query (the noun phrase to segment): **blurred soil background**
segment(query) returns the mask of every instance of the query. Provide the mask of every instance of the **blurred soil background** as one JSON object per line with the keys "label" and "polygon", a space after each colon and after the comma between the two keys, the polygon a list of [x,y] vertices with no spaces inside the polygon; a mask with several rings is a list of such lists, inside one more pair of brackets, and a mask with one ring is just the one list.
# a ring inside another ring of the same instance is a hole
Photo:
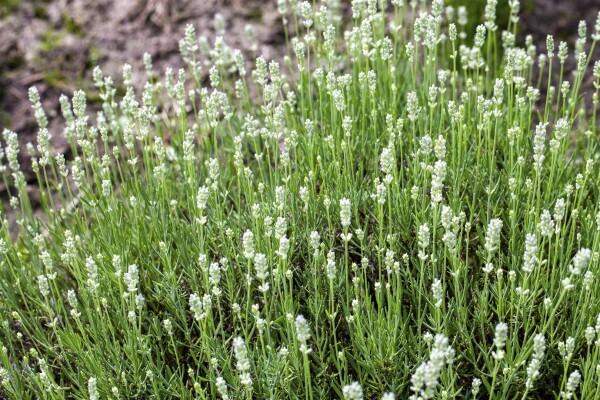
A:
{"label": "blurred soil background", "polygon": [[[128,63],[133,66],[134,73],[143,78],[143,54],[148,51],[153,57],[155,70],[161,74],[167,66],[176,70],[183,65],[178,53],[178,42],[187,24],[194,24],[198,36],[206,35],[212,45],[215,35],[213,21],[218,12],[226,22],[227,33],[224,41],[229,47],[243,49],[247,60],[261,54],[267,59],[282,60],[286,53],[283,26],[277,11],[276,0],[0,0],[0,132],[6,127],[18,133],[22,154],[26,154],[25,147],[26,142],[35,142],[37,128],[26,90],[32,85],[38,88],[48,117],[55,153],[62,152],[68,155],[68,146],[62,136],[63,125],[58,98],[62,93],[70,97],[74,91],[81,88],[88,92],[89,110],[99,109],[91,75],[94,67],[99,64],[105,74],[114,76],[119,83],[123,64]],[[532,34],[539,51],[545,51],[546,34],[554,34],[558,48],[558,41],[567,41],[572,49],[577,37],[578,22],[582,19],[587,21],[588,35],[592,33],[597,14],[600,10],[600,0],[521,0],[521,21],[519,42],[523,43],[525,34]],[[470,15],[483,15],[486,0],[447,0],[445,4],[466,5]],[[500,20],[508,16],[507,0],[499,0],[498,15]],[[28,180],[34,180],[26,156],[21,161]],[[565,77],[570,78],[576,61],[570,55]],[[250,40],[245,29],[247,23],[254,28],[255,38]],[[592,86],[591,73],[582,90],[589,90]]]}

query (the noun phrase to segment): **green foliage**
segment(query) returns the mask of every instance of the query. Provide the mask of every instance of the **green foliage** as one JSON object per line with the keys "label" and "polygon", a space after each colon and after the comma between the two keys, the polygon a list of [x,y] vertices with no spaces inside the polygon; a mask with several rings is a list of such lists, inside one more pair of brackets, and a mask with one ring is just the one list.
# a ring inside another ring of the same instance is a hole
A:
{"label": "green foliage", "polygon": [[[93,119],[86,111],[87,94],[79,90],[61,102],[73,159],[51,153],[48,121],[35,87],[29,93],[40,131],[31,150],[42,208],[34,213],[20,166],[18,135],[6,129],[2,175],[17,222],[13,227],[3,220],[0,244],[0,377],[6,398],[249,399],[477,398],[594,398],[598,396],[600,212],[597,111],[587,116],[580,89],[590,57],[579,51],[580,66],[572,77],[564,77],[565,48],[559,45],[560,80],[572,79],[540,101],[540,82],[532,73],[537,54],[478,28],[475,38],[461,37],[454,20],[446,20],[439,0],[410,12],[397,0],[393,12],[385,16],[373,2],[354,1],[352,19],[345,22],[336,6],[325,10],[303,1],[295,9],[280,7],[290,48],[284,65],[257,57],[250,72],[241,53],[228,48],[223,19],[214,20],[219,37],[212,47],[189,26],[179,48],[186,68],[159,74],[145,56],[147,85],[136,92],[131,65],[123,66],[123,95],[117,95],[116,82],[95,68],[93,77],[103,108]],[[595,63],[593,103],[597,110],[600,64]],[[509,30],[514,33],[517,10],[513,7]],[[592,35],[592,48],[600,38],[600,24]]]}
{"label": "green foliage", "polygon": [[21,0],[0,0],[0,17],[5,17],[15,11],[21,3]]}

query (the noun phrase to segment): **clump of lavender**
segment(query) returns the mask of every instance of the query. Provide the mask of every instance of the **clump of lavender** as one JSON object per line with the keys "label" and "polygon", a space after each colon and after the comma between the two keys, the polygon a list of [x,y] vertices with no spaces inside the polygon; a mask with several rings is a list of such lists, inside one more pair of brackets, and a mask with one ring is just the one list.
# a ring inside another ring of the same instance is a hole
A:
{"label": "clump of lavender", "polygon": [[[214,37],[199,36],[193,24],[186,25],[180,45],[181,68],[160,70],[150,54],[123,66],[122,73],[114,78],[97,66],[93,71],[94,94],[79,90],[59,98],[65,128],[61,132],[35,86],[28,93],[38,130],[33,141],[5,128],[0,146],[0,173],[5,202],[0,209],[0,337],[0,380],[6,398],[262,398],[427,399],[503,397],[536,398],[551,392],[563,398],[595,398],[598,378],[600,321],[594,306],[599,303],[600,211],[597,111],[600,95],[600,64],[592,50],[600,39],[600,15],[593,28],[581,22],[574,47],[548,36],[543,50],[527,32],[517,38],[521,1],[507,0],[508,24],[499,23],[500,2],[486,0],[478,27],[469,8],[440,0],[351,0],[347,5],[340,0],[275,1],[288,51],[268,53],[254,22],[247,24],[242,49],[233,49],[226,13],[214,15]],[[70,154],[52,147],[64,135]],[[547,353],[551,345],[562,362]]]}

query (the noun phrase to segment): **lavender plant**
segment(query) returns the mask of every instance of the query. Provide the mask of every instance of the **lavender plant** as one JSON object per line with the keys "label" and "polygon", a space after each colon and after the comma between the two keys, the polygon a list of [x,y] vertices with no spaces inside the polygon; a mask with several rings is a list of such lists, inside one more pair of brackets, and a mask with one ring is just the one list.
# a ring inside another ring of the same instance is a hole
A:
{"label": "lavender plant", "polygon": [[[65,132],[51,132],[36,88],[29,91],[39,129],[38,142],[29,146],[42,209],[33,210],[15,132],[4,130],[1,174],[10,200],[0,228],[0,375],[3,398],[156,399],[305,399],[600,398],[600,287],[598,281],[600,241],[599,157],[597,120],[600,62],[591,58],[600,36],[600,17],[590,37],[583,22],[574,50],[549,36],[546,49],[536,49],[530,37],[518,45],[519,0],[509,0],[511,17],[505,31],[495,21],[496,0],[487,2],[483,24],[468,38],[466,9],[445,7],[442,1],[352,0],[349,15],[339,1],[277,1],[289,49],[282,65],[259,56],[254,60],[227,45],[225,19],[215,18],[216,40],[197,37],[191,25],[179,44],[185,69],[156,72],[150,56],[144,56],[145,72],[125,65],[122,78],[108,77],[97,67],[93,76],[102,107],[94,116],[86,110],[89,94],[79,91],[61,98]],[[52,151],[50,136],[63,134],[73,153],[68,158]],[[581,86],[590,67],[594,82],[589,113]],[[565,59],[573,57],[578,65],[572,76],[564,73]],[[133,86],[135,74],[147,79],[140,92]],[[552,80],[552,68],[560,68],[559,81]],[[16,222],[8,224],[8,211],[15,213]]]}

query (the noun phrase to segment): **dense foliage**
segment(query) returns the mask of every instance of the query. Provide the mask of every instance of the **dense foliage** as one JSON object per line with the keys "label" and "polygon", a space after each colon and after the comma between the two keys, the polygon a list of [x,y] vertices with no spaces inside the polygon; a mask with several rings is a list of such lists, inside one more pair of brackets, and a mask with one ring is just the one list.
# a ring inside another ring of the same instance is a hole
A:
{"label": "dense foliage", "polygon": [[[1,386],[6,398],[83,399],[236,399],[491,398],[597,398],[600,368],[600,212],[597,114],[600,62],[593,65],[596,90],[587,102],[580,88],[600,34],[600,18],[590,38],[583,23],[574,50],[548,37],[547,49],[536,49],[530,37],[517,46],[519,1],[511,0],[508,30],[501,32],[495,22],[495,0],[489,0],[474,39],[463,32],[468,20],[464,9],[415,1],[353,0],[349,10],[332,0],[319,4],[278,1],[289,44],[284,66],[258,56],[250,69],[241,52],[227,47],[223,18],[214,20],[218,38],[210,45],[189,26],[179,46],[187,68],[159,77],[149,56],[144,59],[147,81],[141,93],[134,91],[132,67],[124,66],[122,87],[97,68],[93,75],[103,107],[96,115],[86,115],[86,93],[60,98],[72,157],[52,154],[46,116],[34,87],[29,92],[39,126],[38,142],[28,146],[39,185],[42,210],[32,210],[15,133],[4,130],[3,177],[18,226],[4,220],[0,245]],[[578,66],[573,76],[562,73],[567,57],[574,57]],[[558,67],[559,82],[548,79]]]}

